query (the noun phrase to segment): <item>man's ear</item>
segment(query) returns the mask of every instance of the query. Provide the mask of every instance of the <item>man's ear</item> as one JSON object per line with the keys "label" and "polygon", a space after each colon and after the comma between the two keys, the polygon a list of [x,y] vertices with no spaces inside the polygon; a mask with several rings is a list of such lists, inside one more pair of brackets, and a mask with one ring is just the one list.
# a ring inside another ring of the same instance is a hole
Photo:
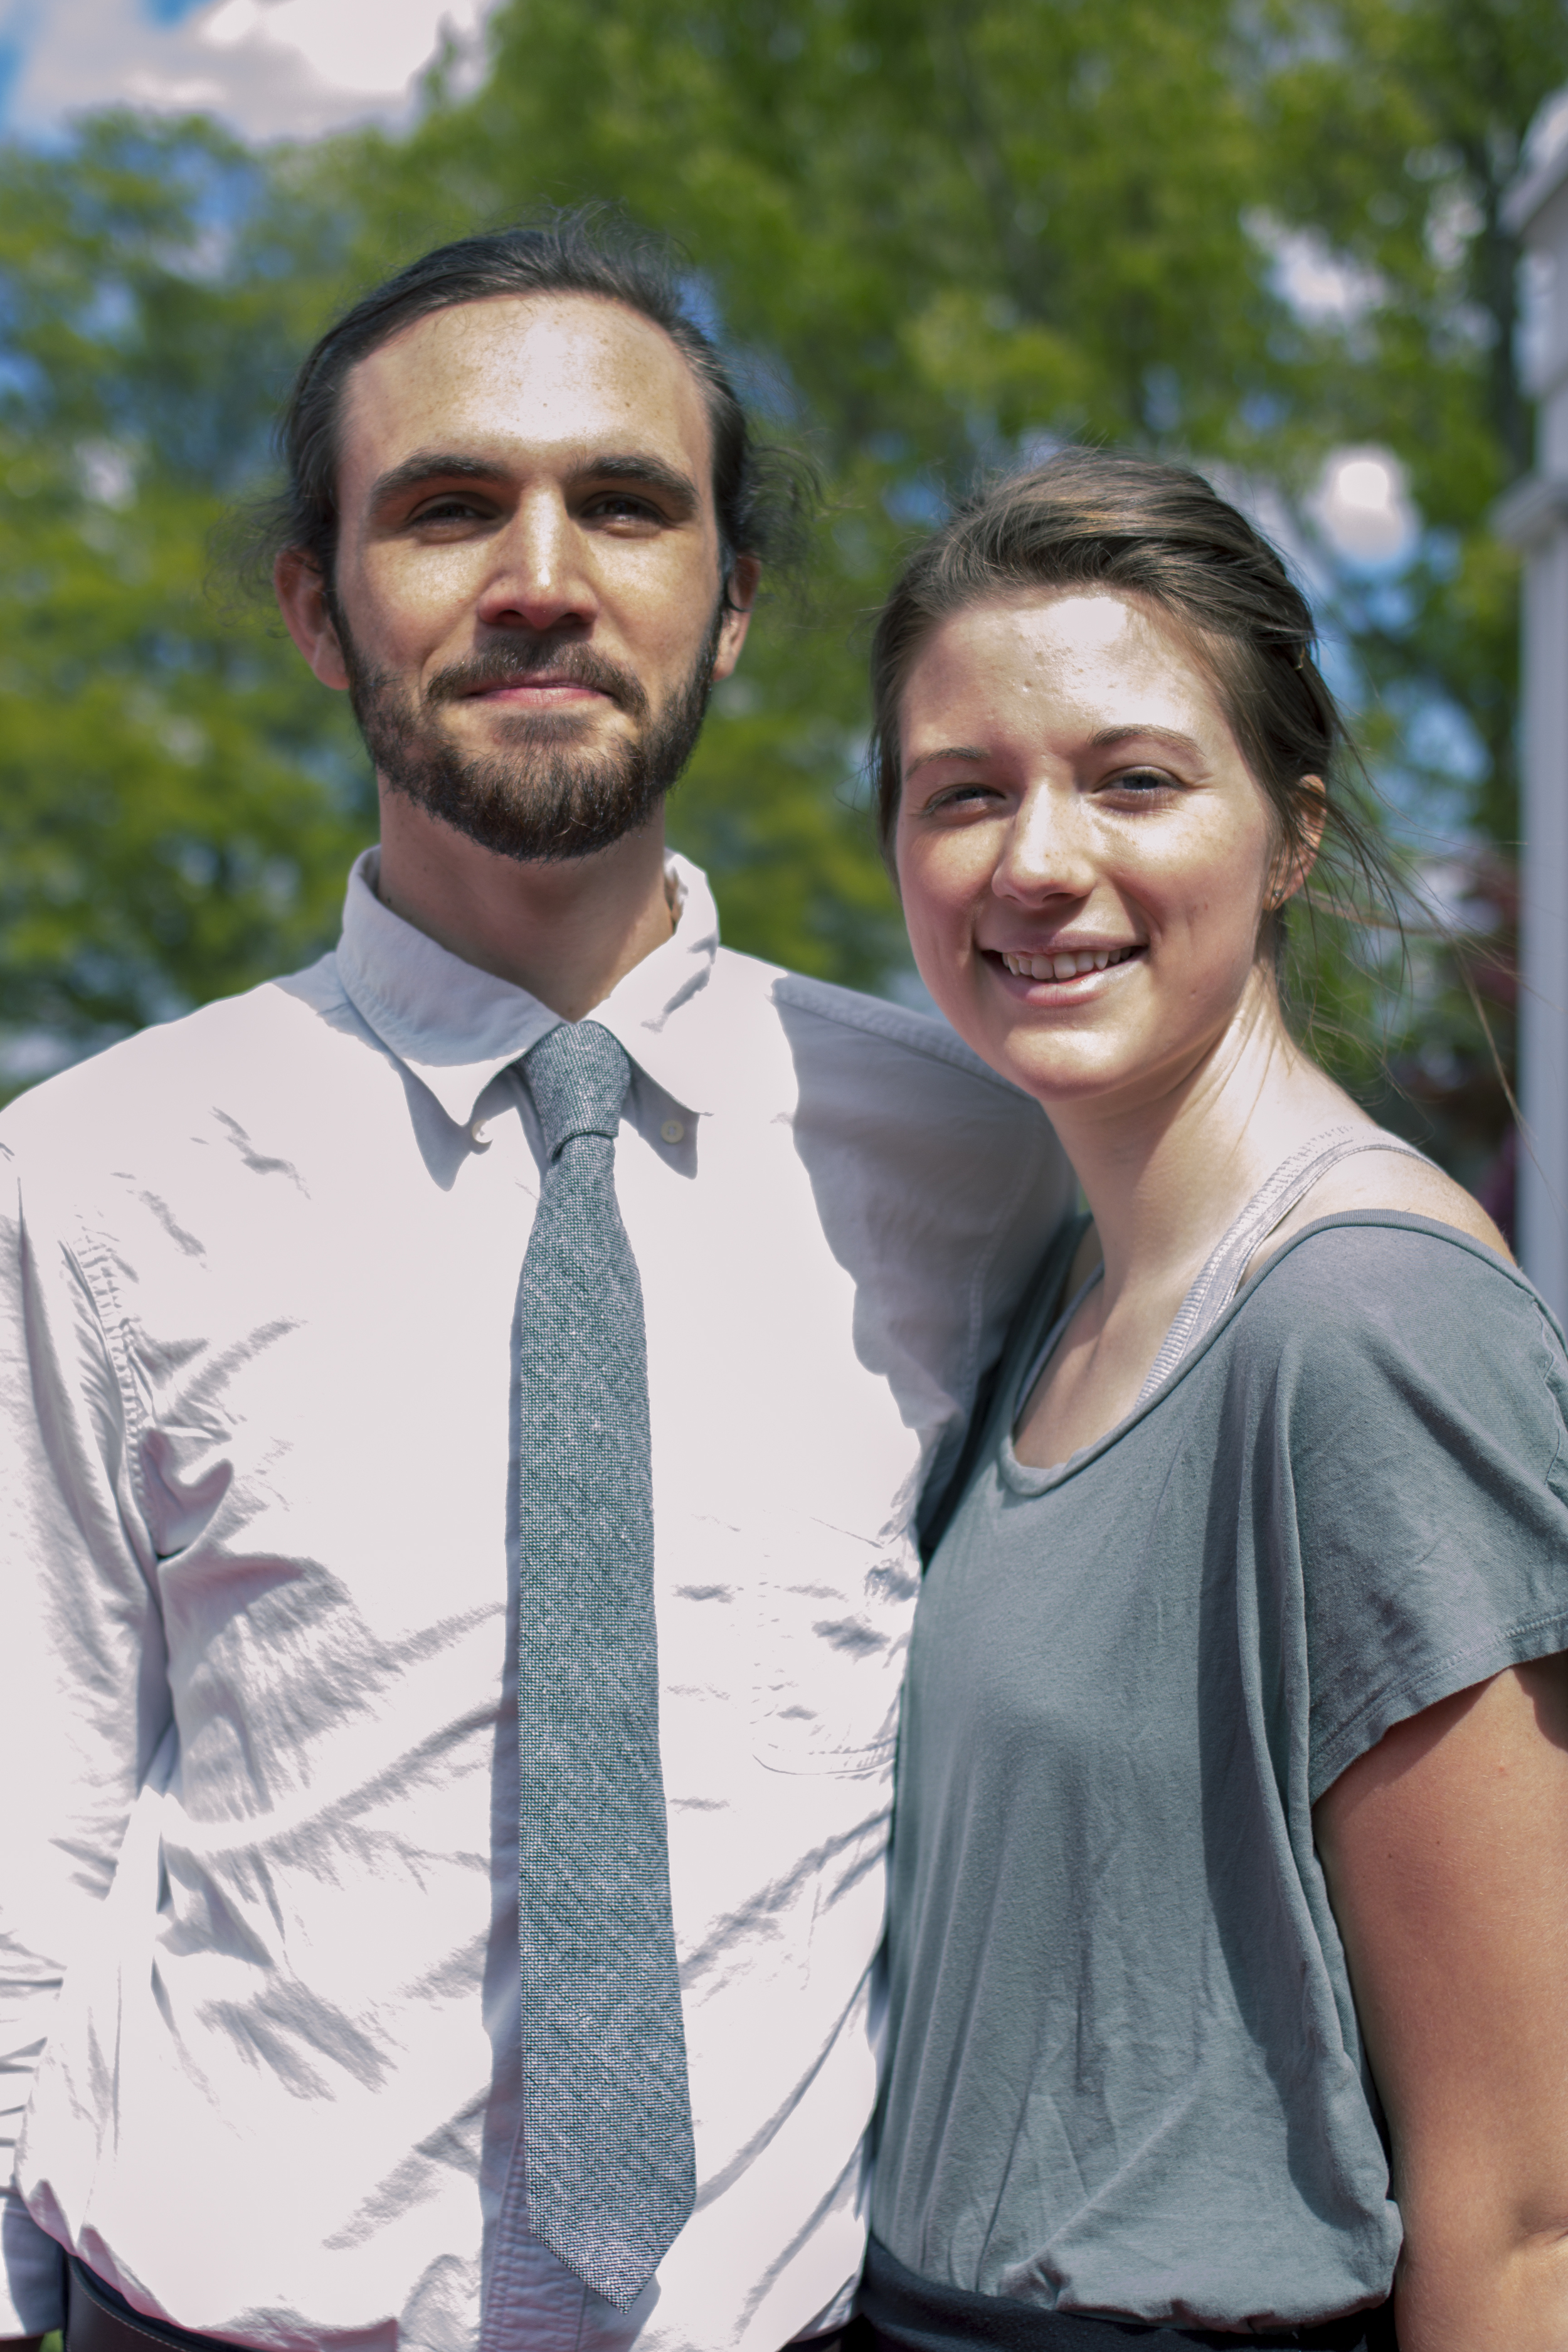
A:
{"label": "man's ear", "polygon": [[318,567],[300,548],[285,548],[274,561],[273,583],[279,609],[294,643],[319,680],[331,688],[346,690],[350,682],[339,636],[329,608],[325,582]]}
{"label": "man's ear", "polygon": [[762,568],[759,558],[745,554],[735,559],[726,588],[726,603],[713,672],[716,682],[729,677],[737,663],[748,632]]}
{"label": "man's ear", "polygon": [[1266,908],[1270,912],[1281,908],[1305,886],[1315,866],[1327,820],[1327,795],[1322,780],[1314,774],[1300,779],[1300,803],[1298,809],[1299,835],[1295,847],[1283,850],[1270,875]]}

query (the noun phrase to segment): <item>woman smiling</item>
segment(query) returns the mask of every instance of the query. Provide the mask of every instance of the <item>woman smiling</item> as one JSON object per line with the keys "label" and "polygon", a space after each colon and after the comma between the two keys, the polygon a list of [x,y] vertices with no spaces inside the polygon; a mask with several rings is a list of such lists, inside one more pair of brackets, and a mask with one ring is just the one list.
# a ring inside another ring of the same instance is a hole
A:
{"label": "woman smiling", "polygon": [[913,556],[881,616],[873,664],[883,818],[921,973],[961,1035],[1051,1115],[1092,1213],[1054,1250],[1020,1316],[921,1596],[902,1735],[890,1950],[894,2042],[879,2146],[866,2312],[881,2342],[927,2352],[978,2342],[1064,2352],[1244,2343],[1438,2352],[1561,2352],[1568,2337],[1568,1374],[1560,1331],[1471,1198],[1360,1111],[1291,1037],[1276,987],[1283,908],[1338,858],[1368,855],[1336,793],[1344,734],[1313,660],[1311,615],[1269,546],[1196,475],[1133,457],[1076,451],[980,496]]}

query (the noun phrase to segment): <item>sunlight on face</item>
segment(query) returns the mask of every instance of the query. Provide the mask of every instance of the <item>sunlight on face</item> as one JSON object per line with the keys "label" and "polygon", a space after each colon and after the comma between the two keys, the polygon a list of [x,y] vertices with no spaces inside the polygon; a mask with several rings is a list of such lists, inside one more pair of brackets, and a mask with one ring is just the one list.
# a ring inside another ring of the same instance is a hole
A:
{"label": "sunlight on face", "polygon": [[1050,1107],[1074,1100],[1151,1098],[1191,1074],[1239,1023],[1278,1016],[1271,979],[1258,961],[1258,935],[1279,842],[1268,803],[1245,763],[1207,672],[1175,622],[1154,604],[1110,592],[1025,593],[967,607],[938,627],[917,659],[901,698],[903,793],[896,837],[897,866],[912,946],[923,979],[956,1029],[993,1066]]}
{"label": "sunlight on face", "polygon": [[[335,581],[347,624],[367,656],[416,697],[442,672],[521,644],[588,647],[608,680],[624,672],[655,707],[689,676],[710,626],[721,586],[708,417],[692,369],[660,328],[618,303],[582,296],[495,298],[451,307],[416,320],[357,363],[349,380],[342,425],[338,492],[343,520]],[[491,748],[497,726],[521,709],[570,709],[583,740],[609,741],[628,732],[627,701],[583,679],[531,688],[521,684],[454,699],[444,716],[454,740],[480,751]],[[744,632],[729,631],[716,674],[725,675]]]}

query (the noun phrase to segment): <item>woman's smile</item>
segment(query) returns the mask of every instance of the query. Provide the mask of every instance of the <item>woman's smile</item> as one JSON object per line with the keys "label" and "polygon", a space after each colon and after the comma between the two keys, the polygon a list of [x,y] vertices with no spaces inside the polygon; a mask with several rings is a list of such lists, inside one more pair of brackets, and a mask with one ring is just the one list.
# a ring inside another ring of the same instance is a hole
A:
{"label": "woman's smile", "polygon": [[981,950],[988,957],[994,956],[1012,977],[1032,983],[1049,983],[1057,987],[1119,968],[1143,952],[1141,943],[1131,942],[1121,946],[1087,948],[1065,947],[1023,950]]}
{"label": "woman's smile", "polygon": [[1170,615],[1138,598],[1098,589],[1003,597],[961,609],[934,631],[912,666],[901,699],[904,782],[896,847],[904,907],[918,965],[950,1021],[981,1054],[1058,1115],[1070,1100],[1119,1096],[1130,1086],[1178,1084],[1197,1069],[1269,983],[1259,962],[1260,930],[1279,843],[1268,803],[1241,754],[1197,646]]}

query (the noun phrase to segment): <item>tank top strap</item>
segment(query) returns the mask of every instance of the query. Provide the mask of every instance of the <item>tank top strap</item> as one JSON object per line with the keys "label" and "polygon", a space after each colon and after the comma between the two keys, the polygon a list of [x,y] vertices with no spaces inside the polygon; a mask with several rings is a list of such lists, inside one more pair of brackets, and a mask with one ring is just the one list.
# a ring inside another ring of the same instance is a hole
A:
{"label": "tank top strap", "polygon": [[1264,1239],[1299,1203],[1329,1169],[1352,1156],[1373,1150],[1412,1157],[1432,1166],[1427,1155],[1384,1129],[1347,1125],[1321,1131],[1274,1170],[1224,1234],[1191,1286],[1142,1385],[1133,1408],[1136,1412],[1171,1375],[1184,1358],[1203,1341],[1232,1303],[1247,1268]]}

